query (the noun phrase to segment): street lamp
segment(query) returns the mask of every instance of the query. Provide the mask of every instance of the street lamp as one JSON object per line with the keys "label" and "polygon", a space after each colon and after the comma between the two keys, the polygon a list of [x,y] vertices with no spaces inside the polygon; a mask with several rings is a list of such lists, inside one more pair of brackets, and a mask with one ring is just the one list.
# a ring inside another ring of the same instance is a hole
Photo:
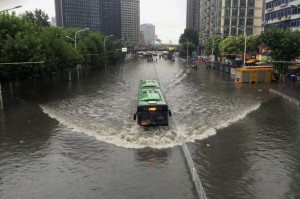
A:
{"label": "street lamp", "polygon": [[106,48],[105,41],[106,43],[106,38],[114,36],[112,35],[107,35],[109,36],[106,36],[105,35],[103,44],[104,48],[104,52],[105,58],[104,56],[105,66],[105,71],[106,69]]}
{"label": "street lamp", "polygon": [[1,12],[3,12],[15,9],[23,7],[21,6],[23,5],[19,5],[17,6],[16,6],[12,8],[7,9],[0,11]]}
{"label": "street lamp", "polygon": [[246,46],[247,42],[246,35],[246,27],[244,27],[244,29],[236,27],[237,26],[231,26],[237,29],[243,30],[244,36],[244,52],[243,63],[245,67],[246,65],[245,61],[246,59]]}
{"label": "street lamp", "polygon": [[75,44],[75,49],[77,49],[77,34],[83,31],[89,30],[89,28],[85,28],[85,29],[80,30],[75,33],[75,40],[74,38]]}
{"label": "street lamp", "polygon": [[[212,50],[212,61],[215,61],[214,56],[214,50],[215,42],[214,38],[211,39],[213,39]],[[219,41],[219,39],[215,40],[218,41]]]}
{"label": "street lamp", "polygon": [[74,38],[69,36],[65,36],[65,37],[74,41],[75,43],[75,39]]}
{"label": "street lamp", "polygon": [[188,49],[189,43],[188,39],[184,39],[187,41],[187,52],[186,61],[188,65]]}

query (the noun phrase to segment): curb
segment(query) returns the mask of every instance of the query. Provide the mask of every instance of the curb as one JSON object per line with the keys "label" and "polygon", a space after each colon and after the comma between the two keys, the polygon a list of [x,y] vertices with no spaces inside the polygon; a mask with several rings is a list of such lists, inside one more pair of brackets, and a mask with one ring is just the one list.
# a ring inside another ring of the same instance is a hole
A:
{"label": "curb", "polygon": [[270,88],[269,91],[269,92],[274,93],[284,98],[285,99],[286,99],[295,104],[298,106],[299,106],[300,102],[300,101],[287,95],[280,92],[276,90]]}

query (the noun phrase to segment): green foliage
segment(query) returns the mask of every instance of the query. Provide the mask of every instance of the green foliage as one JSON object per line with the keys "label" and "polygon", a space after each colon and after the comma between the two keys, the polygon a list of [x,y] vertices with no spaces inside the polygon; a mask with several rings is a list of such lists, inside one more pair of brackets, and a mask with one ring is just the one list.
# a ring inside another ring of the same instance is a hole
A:
{"label": "green foliage", "polygon": [[179,39],[179,43],[186,43],[186,39],[190,42],[194,44],[194,46],[198,46],[199,44],[199,34],[198,30],[194,30],[194,29],[187,28],[186,30],[185,28],[183,35],[182,33]]}
{"label": "green foliage", "polygon": [[297,30],[285,29],[275,28],[265,29],[264,33],[262,33],[261,38],[262,43],[269,47],[272,50],[271,55],[273,59],[273,60],[280,61],[291,61],[298,57],[300,54],[300,32]]}
{"label": "green foliage", "polygon": [[187,49],[188,47],[188,51],[191,52],[195,50],[199,44],[199,33],[198,31],[193,29],[187,28],[186,30],[185,28],[183,35],[182,33],[179,39],[179,43],[181,44],[182,49]]}
{"label": "green foliage", "polygon": [[226,57],[229,58],[235,57],[237,53],[238,54],[240,52],[238,40],[233,36],[229,36],[221,42],[219,47],[221,55]]}
{"label": "green foliage", "polygon": [[40,9],[35,9],[35,11],[33,12],[29,11],[25,11],[25,14],[21,15],[26,21],[31,21],[29,22],[35,23],[40,26],[50,26],[50,23],[48,22],[49,18],[49,16],[44,12]]}
{"label": "green foliage", "polygon": [[78,47],[79,51],[86,56],[84,56],[84,63],[86,64],[95,66],[104,64],[104,57],[103,40],[104,35],[96,33],[89,33],[84,39],[80,40],[79,39]]}
{"label": "green foliage", "polygon": [[220,56],[220,51],[219,47],[221,42],[222,42],[222,37],[215,35],[212,36],[206,40],[205,44],[204,45],[205,50],[207,55],[209,55],[213,53],[213,54],[218,56],[219,54]]}
{"label": "green foliage", "polygon": [[288,62],[295,60],[300,54],[300,32],[297,30],[288,29],[284,29],[273,27],[274,28],[265,29],[261,36],[261,42],[269,48],[271,49],[271,56],[273,61],[280,61],[274,64],[275,68],[282,70],[282,69],[286,68],[289,64]]}
{"label": "green foliage", "polygon": [[[105,35],[98,33],[72,28],[68,29],[57,27],[50,27],[48,21],[48,16],[40,10],[36,10],[33,12],[27,12],[22,15],[16,17],[15,13],[10,14],[6,12],[0,14],[0,79],[15,79],[36,78],[42,75],[69,68],[74,68],[78,64],[95,65],[104,66],[104,49],[103,42]],[[114,37],[107,38],[107,53],[111,62],[118,59],[121,53],[115,49],[121,49],[121,43],[116,41]],[[17,62],[45,62],[42,64],[27,63],[25,64],[17,64]],[[75,35],[76,33],[77,48],[75,48]],[[9,64],[2,64],[4,63],[11,63]],[[118,43],[118,45],[113,44]]]}
{"label": "green foliage", "polygon": [[[261,39],[260,35],[249,35],[251,36],[247,36],[247,50],[246,48],[247,53],[259,53],[259,47],[261,43]],[[244,40],[243,43],[244,45]]]}
{"label": "green foliage", "polygon": [[[241,35],[237,37],[234,36],[230,36],[225,39],[221,42],[219,47],[220,49],[220,54],[228,58],[236,58],[234,57],[238,54],[244,54],[245,42],[245,36],[243,35]],[[246,36],[246,53],[258,53],[258,47],[260,44],[260,36],[258,35],[250,35]]]}

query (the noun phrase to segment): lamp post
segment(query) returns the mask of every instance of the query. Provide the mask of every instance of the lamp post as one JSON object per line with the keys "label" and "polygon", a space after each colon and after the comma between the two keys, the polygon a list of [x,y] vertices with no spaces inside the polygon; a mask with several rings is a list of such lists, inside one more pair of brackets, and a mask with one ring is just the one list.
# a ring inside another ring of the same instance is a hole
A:
{"label": "lamp post", "polygon": [[21,6],[23,5],[19,5],[17,6],[16,6],[12,8],[7,9],[0,11],[1,12],[3,12],[15,9],[23,7]]}
{"label": "lamp post", "polygon": [[89,28],[85,28],[85,29],[80,30],[75,33],[75,38],[74,36],[75,40],[74,38],[75,44],[75,49],[77,49],[77,34],[83,31],[89,30]]}
{"label": "lamp post", "polygon": [[188,39],[184,39],[187,41],[187,52],[186,61],[188,65],[188,49],[189,43]]}
{"label": "lamp post", "polygon": [[246,59],[246,46],[247,42],[246,35],[246,27],[244,27],[244,29],[236,27],[237,26],[231,26],[237,29],[243,30],[244,36],[244,50],[243,63],[245,67],[246,65],[245,61]]}
{"label": "lamp post", "polygon": [[66,38],[68,38],[74,41],[74,45],[76,50],[77,48],[77,36],[80,32],[84,31],[89,30],[89,28],[85,28],[85,29],[80,30],[76,32],[74,38],[69,36],[66,36]]}
{"label": "lamp post", "polygon": [[111,37],[114,35],[109,35],[107,36],[106,37],[105,35],[103,44],[104,48],[104,53],[105,57],[104,55],[105,68],[105,72],[106,70],[106,38]]}
{"label": "lamp post", "polygon": [[65,37],[74,41],[75,43],[75,39],[74,38],[69,36],[65,36]]}
{"label": "lamp post", "polygon": [[[215,61],[214,57],[214,53],[215,39],[213,37],[212,40],[213,38],[212,49],[212,61]],[[215,40],[217,41],[219,41],[219,39]]]}

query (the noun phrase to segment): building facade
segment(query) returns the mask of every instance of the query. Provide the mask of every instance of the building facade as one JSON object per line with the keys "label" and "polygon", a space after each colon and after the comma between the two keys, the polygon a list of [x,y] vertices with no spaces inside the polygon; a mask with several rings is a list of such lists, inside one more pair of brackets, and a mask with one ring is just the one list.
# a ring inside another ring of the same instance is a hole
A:
{"label": "building facade", "polygon": [[113,35],[118,38],[121,38],[121,5],[120,0],[55,0],[56,20],[57,26],[77,28],[90,28],[90,30],[103,33],[107,35]]}
{"label": "building facade", "polygon": [[296,29],[300,30],[300,0],[266,0],[265,4],[264,23],[264,28],[268,28],[274,26],[284,28],[289,28]]}
{"label": "building facade", "polygon": [[147,23],[145,24],[141,24],[140,29],[143,33],[144,37],[144,41],[147,43],[153,43],[155,39],[155,26],[153,24]]}
{"label": "building facade", "polygon": [[187,4],[186,19],[186,28],[194,29],[195,30],[199,30],[199,25],[200,10],[199,8],[200,4],[200,0],[187,0]]}
{"label": "building facade", "polygon": [[140,1],[138,0],[121,0],[121,30],[122,40],[125,42],[129,42],[134,45],[139,45],[140,43]]}
{"label": "building facade", "polygon": [[232,35],[236,36],[242,34],[246,33],[247,35],[256,34],[260,34],[262,30],[263,24],[264,3],[263,0],[204,0],[200,0],[200,44],[204,44],[205,40],[212,35],[218,34],[225,37]]}

